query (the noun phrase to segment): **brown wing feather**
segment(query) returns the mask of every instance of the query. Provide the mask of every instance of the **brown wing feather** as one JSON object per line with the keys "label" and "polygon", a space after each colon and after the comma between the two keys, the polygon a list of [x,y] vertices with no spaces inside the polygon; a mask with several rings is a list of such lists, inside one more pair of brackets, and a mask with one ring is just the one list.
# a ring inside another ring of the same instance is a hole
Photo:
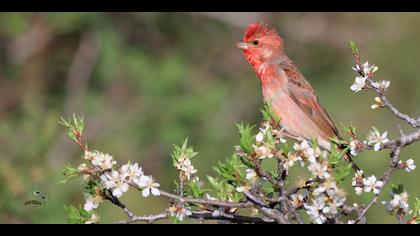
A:
{"label": "brown wing feather", "polygon": [[319,128],[325,135],[326,137],[331,138],[335,136],[341,138],[339,133],[331,118],[328,113],[325,109],[320,103],[313,89],[310,84],[306,81],[301,73],[297,69],[292,63],[289,68],[284,69],[288,78],[289,84],[288,91],[292,99]]}

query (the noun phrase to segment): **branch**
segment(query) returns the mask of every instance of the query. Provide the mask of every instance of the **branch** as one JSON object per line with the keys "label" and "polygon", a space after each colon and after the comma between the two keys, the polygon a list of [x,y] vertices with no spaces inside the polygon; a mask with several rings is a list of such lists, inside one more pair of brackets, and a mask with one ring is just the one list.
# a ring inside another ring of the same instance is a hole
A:
{"label": "branch", "polygon": [[391,152],[390,156],[391,158],[389,167],[384,173],[382,178],[380,179],[384,182],[383,183],[382,187],[379,189],[379,193],[375,195],[368,205],[364,208],[355,223],[359,223],[365,216],[370,208],[376,203],[380,195],[384,188],[384,187],[389,181],[393,172],[397,170],[398,162],[400,154],[402,147],[398,146]]}
{"label": "branch", "polygon": [[243,193],[247,198],[248,199],[254,203],[255,203],[255,207],[261,211],[264,215],[272,219],[277,221],[277,223],[282,224],[288,224],[292,223],[286,218],[286,216],[279,211],[275,209],[269,208],[270,207],[266,204],[260,199],[258,197],[247,191],[243,192]]}
{"label": "branch", "polygon": [[167,198],[172,199],[179,200],[180,202],[189,203],[195,203],[199,204],[217,206],[221,207],[238,208],[251,208],[255,206],[252,202],[236,202],[220,201],[214,200],[198,199],[194,199],[188,198],[173,194],[160,190],[160,195]]}
{"label": "branch", "polygon": [[360,62],[360,56],[357,51],[357,53],[353,53],[354,59],[359,68],[358,72],[360,76],[365,76],[367,77],[366,81],[370,83],[368,85],[366,88],[374,91],[381,100],[382,104],[381,103],[382,107],[384,107],[388,108],[393,115],[400,119],[404,121],[408,124],[415,128],[420,128],[420,117],[416,119],[413,118],[408,115],[401,112],[394,106],[393,106],[389,100],[385,95],[383,90],[379,88],[374,87],[372,84],[374,83],[373,72],[370,72],[366,74],[365,73],[362,68],[364,68],[363,67]]}
{"label": "branch", "polygon": [[[384,107],[388,108],[396,117],[404,121],[410,125],[415,128],[420,128],[420,117],[419,119],[415,119],[399,111],[396,107],[391,104],[389,100],[380,89],[372,87],[369,88],[374,91],[380,98],[382,102]],[[372,76],[371,78],[370,76],[369,78],[372,83],[373,79]]]}
{"label": "branch", "polygon": [[401,135],[398,139],[392,140],[385,144],[384,143],[384,148],[394,148],[397,146],[399,146],[404,147],[409,145],[420,140],[420,129],[418,130],[413,132],[407,135]]}
{"label": "branch", "polygon": [[163,212],[163,213],[151,215],[143,216],[134,216],[128,220],[115,222],[117,224],[127,224],[137,222],[141,222],[139,221],[150,223],[154,223],[154,222],[159,220],[168,219],[169,217],[167,213],[165,212]]}
{"label": "branch", "polygon": [[[283,184],[279,181],[274,178],[268,173],[263,170],[261,166],[261,161],[257,159],[256,158],[253,162],[255,166],[255,170],[258,176],[261,177],[265,178],[268,181],[275,187],[280,190],[283,188]],[[279,175],[282,175],[282,173],[279,173]]]}
{"label": "branch", "polygon": [[[202,220],[217,220],[228,221],[232,223],[236,223],[267,224],[272,224],[275,222],[264,219],[256,217],[252,217],[240,215],[227,214],[223,214],[216,216],[210,213],[193,213],[187,218]],[[165,212],[157,214],[142,216],[135,216],[127,220],[115,222],[115,224],[126,224],[138,222],[142,222],[153,223],[157,221],[162,220],[169,219],[168,213]]]}

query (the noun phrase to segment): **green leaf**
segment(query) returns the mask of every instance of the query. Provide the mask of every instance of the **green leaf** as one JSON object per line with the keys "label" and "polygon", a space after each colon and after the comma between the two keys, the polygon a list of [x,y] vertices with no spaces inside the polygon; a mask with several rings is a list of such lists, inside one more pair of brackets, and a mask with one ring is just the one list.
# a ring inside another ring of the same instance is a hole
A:
{"label": "green leaf", "polygon": [[338,165],[337,164],[333,170],[333,174],[338,183],[339,183],[345,180],[352,172],[352,165],[353,164],[349,163],[340,162]]}
{"label": "green leaf", "polygon": [[188,183],[189,190],[191,194],[192,199],[193,198],[203,198],[205,193],[209,191],[208,190],[202,188],[200,181],[196,178],[189,182]]}
{"label": "green leaf", "polygon": [[393,195],[394,194],[400,194],[404,192],[404,185],[401,183],[400,183],[396,185],[392,184],[391,186]]}
{"label": "green leaf", "polygon": [[276,144],[275,141],[275,139],[272,134],[272,128],[270,127],[265,134],[265,143],[270,149],[274,149]]}
{"label": "green leaf", "polygon": [[239,158],[243,164],[247,167],[251,169],[254,169],[255,167],[255,166],[249,159],[242,156],[239,157]]}
{"label": "green leaf", "polygon": [[79,207],[79,209],[71,205],[64,205],[64,209],[67,211],[68,217],[68,223],[71,224],[82,224],[88,220],[91,219],[93,212],[88,212],[81,207]]}
{"label": "green leaf", "polygon": [[91,195],[95,196],[97,193],[97,188],[99,185],[99,184],[96,180],[90,179],[88,181],[83,183],[83,187],[87,193],[89,193]]}
{"label": "green leaf", "polygon": [[253,130],[254,126],[245,125],[242,123],[240,124],[236,124],[238,128],[240,136],[240,146],[243,151],[248,154],[250,154],[251,153],[253,149],[252,145],[254,137],[252,134],[252,128]]}
{"label": "green leaf", "polygon": [[359,54],[359,50],[357,45],[354,41],[350,40],[349,43],[351,49],[353,54]]}
{"label": "green leaf", "polygon": [[214,178],[210,176],[207,176],[207,178],[210,184],[214,189],[219,190],[220,188],[220,183]]}
{"label": "green leaf", "polygon": [[77,137],[76,134],[81,135],[82,135],[85,127],[85,124],[84,119],[85,118],[76,116],[74,113],[71,119],[67,120],[62,117],[59,119],[58,123],[62,125],[67,128],[67,134],[68,138],[74,141],[77,141]]}
{"label": "green leaf", "polygon": [[245,177],[245,167],[246,167],[239,158],[235,155],[234,155],[230,158],[225,160],[225,162],[219,162],[217,166],[213,167],[214,170],[225,180],[231,181],[235,183],[239,184],[239,181],[244,181]]}
{"label": "green leaf", "polygon": [[62,174],[64,175],[64,179],[58,182],[58,184],[63,184],[67,183],[79,175],[79,171],[78,170],[74,168],[69,165],[67,165],[63,167]]}
{"label": "green leaf", "polygon": [[334,166],[339,164],[342,163],[346,163],[343,159],[342,157],[349,151],[349,147],[347,147],[343,149],[338,147],[339,144],[337,144],[334,142],[332,142],[328,158],[329,162]]}
{"label": "green leaf", "polygon": [[342,145],[346,145],[347,143],[346,141],[336,138],[330,138],[330,140],[333,144],[341,146]]}
{"label": "green leaf", "polygon": [[419,214],[420,206],[420,199],[416,197],[415,200],[414,206],[414,210],[413,214],[417,216]]}
{"label": "green leaf", "polygon": [[263,186],[263,190],[268,196],[273,197],[274,195],[277,191],[273,186],[272,184],[266,182]]}
{"label": "green leaf", "polygon": [[277,125],[280,125],[280,120],[281,120],[279,116],[275,113],[272,106],[272,102],[270,101],[268,101],[264,103],[263,108],[261,111],[263,116],[263,120],[267,122],[273,122]]}
{"label": "green leaf", "polygon": [[174,146],[171,155],[173,161],[173,165],[176,166],[178,163],[180,158],[185,158],[190,159],[197,155],[198,153],[199,152],[194,152],[193,148],[188,146],[188,137],[183,143],[181,146],[181,147],[177,145],[172,145]]}

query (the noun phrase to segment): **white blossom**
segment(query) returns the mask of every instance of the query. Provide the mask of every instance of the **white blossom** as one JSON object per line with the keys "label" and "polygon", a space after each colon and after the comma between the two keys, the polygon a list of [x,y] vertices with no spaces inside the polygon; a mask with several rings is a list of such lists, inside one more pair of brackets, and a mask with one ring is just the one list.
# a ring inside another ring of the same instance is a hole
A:
{"label": "white blossom", "polygon": [[97,215],[98,214],[92,213],[91,218],[87,221],[84,222],[84,224],[95,224],[99,223],[99,219],[101,218]]}
{"label": "white blossom", "polygon": [[333,201],[336,200],[334,197],[332,202],[331,200],[323,209],[322,212],[323,214],[330,215],[334,216],[338,214],[338,209],[345,203],[341,201]]}
{"label": "white blossom", "polygon": [[379,151],[382,145],[388,143],[389,141],[389,139],[387,137],[388,132],[385,132],[381,134],[380,133],[376,128],[373,128],[373,130],[371,130],[367,137],[368,145],[374,145],[374,149],[375,151]]}
{"label": "white blossom", "polygon": [[283,163],[283,168],[288,169],[294,166],[295,162],[300,161],[302,168],[304,164],[301,157],[294,153],[289,152],[287,156],[287,160],[286,158]]}
{"label": "white blossom", "polygon": [[321,224],[325,222],[326,220],[326,218],[322,212],[325,206],[325,202],[324,199],[320,198],[317,198],[312,201],[312,204],[309,204],[305,203],[304,206],[308,215],[310,216],[314,223],[319,224]]}
{"label": "white blossom", "polygon": [[393,199],[388,202],[383,202],[383,204],[385,204],[388,210],[392,212],[395,211],[401,211],[405,213],[409,213],[410,211],[408,201],[408,194],[405,192],[404,192],[400,194],[395,194],[393,195]]}
{"label": "white blossom", "polygon": [[255,139],[257,143],[261,143],[263,141],[264,137],[264,133],[260,131],[255,137]]}
{"label": "white blossom", "polygon": [[362,66],[363,68],[363,72],[365,76],[366,74],[366,77],[369,73],[373,73],[377,71],[378,69],[378,67],[373,64],[374,65],[370,65],[367,60]]}
{"label": "white blossom", "polygon": [[116,183],[119,182],[120,182],[120,175],[118,171],[113,171],[111,172],[107,172],[101,175],[100,178],[103,186],[107,189],[111,189],[116,187]]}
{"label": "white blossom", "polygon": [[89,152],[91,151],[86,151],[85,153],[85,157],[83,157],[87,160],[90,160],[92,165],[99,168],[101,171],[110,170],[116,163],[116,161],[114,161],[112,156],[108,154],[102,153],[97,151]]}
{"label": "white blossom", "polygon": [[216,209],[216,211],[215,209],[212,213],[212,217],[218,217],[222,214],[221,213],[220,211]]}
{"label": "white blossom", "polygon": [[121,174],[121,178],[128,182],[129,183],[133,183],[137,185],[138,185],[139,181],[139,179],[143,174],[142,168],[138,166],[138,164],[137,163],[133,164],[128,163],[128,164],[123,165],[120,169]]}
{"label": "white blossom", "polygon": [[416,166],[414,163],[414,160],[412,159],[410,159],[406,161],[405,164],[405,171],[410,172],[414,170],[415,170]]}
{"label": "white blossom", "polygon": [[94,209],[98,208],[99,204],[103,201],[102,197],[99,195],[92,196],[92,195],[85,193],[85,199],[84,210],[89,211],[93,210]]}
{"label": "white blossom", "polygon": [[354,187],[363,185],[363,170],[357,170],[357,173],[356,171],[355,175],[352,180],[352,186]]}
{"label": "white blossom", "polygon": [[363,188],[361,187],[355,187],[355,192],[357,195],[361,195],[363,192]]}
{"label": "white blossom", "polygon": [[359,64],[356,64],[352,69],[357,72],[363,72],[364,75],[368,75],[369,73],[373,73],[377,71],[378,69],[378,67],[374,65],[370,65],[367,60],[363,65],[359,66]]}
{"label": "white blossom", "polygon": [[369,192],[373,191],[374,194],[379,194],[380,191],[384,184],[383,181],[377,180],[377,178],[373,175],[369,177],[364,179],[363,178],[364,190],[365,192]]}
{"label": "white blossom", "polygon": [[250,180],[251,183],[255,183],[257,181],[258,177],[256,172],[252,169],[246,169],[246,179]]}
{"label": "white blossom", "polygon": [[238,186],[240,187],[236,187],[236,191],[240,193],[247,192],[249,192],[250,188],[251,190],[250,186]]}
{"label": "white blossom", "polygon": [[304,140],[300,143],[301,144],[295,143],[293,147],[294,149],[294,150],[298,151],[302,151],[302,152],[309,148],[310,147],[308,142],[306,141],[308,140]]}
{"label": "white blossom", "polygon": [[353,67],[351,68],[356,72],[362,71],[361,70],[361,69],[359,65],[357,64]]}
{"label": "white blossom", "polygon": [[357,76],[354,81],[353,85],[350,88],[352,91],[357,92],[361,91],[366,85],[366,81],[367,77],[365,77]]}
{"label": "white blossom", "polygon": [[303,140],[300,144],[296,143],[293,145],[294,150],[298,151],[298,154],[303,154],[303,158],[304,157],[310,162],[316,162],[316,158],[321,156],[322,154],[322,152],[320,148],[318,147],[314,148],[310,146],[307,140]]}
{"label": "white blossom", "polygon": [[313,175],[321,179],[327,179],[331,176],[330,175],[328,172],[328,166],[324,165],[321,164],[317,162],[312,162],[308,168],[308,169]]}
{"label": "white blossom", "polygon": [[312,148],[314,147],[309,147],[311,148],[307,148],[304,152],[304,154],[307,159],[310,163],[316,162],[318,157],[320,157],[322,154],[322,152],[320,148],[318,147]]}
{"label": "white blossom", "polygon": [[169,211],[171,217],[176,217],[179,221],[183,221],[185,217],[192,215],[192,213],[189,208],[182,205],[177,205],[169,207],[168,211]]}
{"label": "white blossom", "polygon": [[123,194],[124,193],[128,191],[129,187],[129,185],[125,182],[124,181],[122,178],[121,180],[117,182],[115,188],[113,188],[112,192],[113,196],[118,197],[116,198],[120,198]]}
{"label": "white blossom", "polygon": [[197,171],[192,164],[190,159],[189,159],[185,157],[181,157],[180,159],[179,157],[178,163],[176,166],[176,168],[180,171],[184,172],[184,173],[188,180],[189,180],[191,176],[197,172]]}
{"label": "white blossom", "polygon": [[304,201],[304,196],[301,194],[294,194],[290,196],[291,200],[291,203],[294,208],[297,208],[303,205]]}
{"label": "white blossom", "polygon": [[273,130],[271,131],[273,136],[275,136],[280,142],[281,143],[283,144],[287,142],[286,138],[285,140],[282,133],[284,129],[285,128],[283,128],[279,130],[275,129],[271,129]]}
{"label": "white blossom", "polygon": [[386,91],[389,87],[390,85],[390,81],[389,81],[383,80],[385,81],[377,82],[373,82],[372,85],[373,87],[378,89],[382,91]]}
{"label": "white blossom", "polygon": [[360,149],[360,141],[356,139],[353,139],[350,143],[349,145],[350,149],[350,153],[352,156],[356,156],[359,153]]}
{"label": "white blossom", "polygon": [[272,152],[269,147],[263,146],[256,146],[254,145],[255,152],[257,155],[259,159],[273,158],[272,157],[274,156]]}
{"label": "white blossom", "polygon": [[84,172],[84,171],[88,170],[88,168],[86,164],[87,163],[81,163],[83,164],[79,165],[78,170],[80,172]]}
{"label": "white blossom", "polygon": [[317,196],[321,194],[325,193],[329,196],[334,196],[338,190],[336,182],[329,179],[327,179],[327,180],[320,184],[320,186],[313,191],[313,193],[316,197]]}
{"label": "white blossom", "polygon": [[207,193],[206,192],[205,197],[207,200],[212,200],[213,201],[218,200],[216,198],[212,196]]}
{"label": "white blossom", "polygon": [[155,196],[159,196],[160,194],[158,187],[160,187],[160,184],[154,182],[151,176],[146,176],[144,175],[140,177],[138,186],[143,189],[142,192],[143,197],[147,197],[151,194],[150,193]]}
{"label": "white blossom", "polygon": [[124,180],[124,176],[123,176],[117,171],[113,171],[110,173],[106,173],[100,176],[103,186],[107,189],[113,190],[112,191],[112,195],[118,198],[120,198],[123,194],[124,193],[128,191],[129,187],[128,182],[127,184]]}

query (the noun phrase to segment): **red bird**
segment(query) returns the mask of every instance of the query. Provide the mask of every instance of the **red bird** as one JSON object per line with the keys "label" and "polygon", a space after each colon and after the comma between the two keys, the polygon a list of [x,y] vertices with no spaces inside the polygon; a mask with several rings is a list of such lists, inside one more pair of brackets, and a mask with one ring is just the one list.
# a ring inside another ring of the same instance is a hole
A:
{"label": "red bird", "polygon": [[262,89],[264,100],[271,102],[275,113],[279,116],[286,135],[294,139],[302,141],[304,139],[310,140],[314,138],[318,140],[319,145],[326,150],[330,150],[330,143],[329,139],[334,137],[341,138],[337,129],[329,115],[325,109],[320,103],[314,90],[295,65],[284,52],[284,44],[282,39],[274,29],[271,29],[260,23],[256,23],[248,26],[242,42],[237,43],[237,47],[243,51],[244,55],[255,71],[261,82]]}

